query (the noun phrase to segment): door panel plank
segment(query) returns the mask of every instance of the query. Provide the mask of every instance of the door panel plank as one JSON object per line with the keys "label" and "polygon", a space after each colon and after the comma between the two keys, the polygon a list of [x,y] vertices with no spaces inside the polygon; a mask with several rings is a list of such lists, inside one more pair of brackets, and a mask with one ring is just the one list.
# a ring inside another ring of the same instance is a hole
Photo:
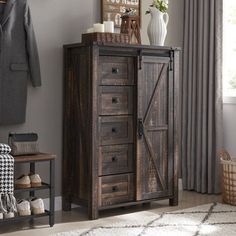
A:
{"label": "door panel plank", "polygon": [[155,153],[154,153],[152,145],[145,132],[144,133],[144,137],[143,135],[145,142],[146,146],[147,144],[147,149],[149,153],[149,156],[151,160],[157,176],[156,176],[160,182],[162,189],[164,190],[166,187],[164,183],[163,179],[159,172],[159,170],[156,164],[155,159]]}
{"label": "door panel plank", "polygon": [[148,106],[146,113],[143,120],[144,120],[144,125],[150,112],[153,104],[155,100],[154,98],[158,90],[158,86],[160,81],[163,77],[164,76],[164,72],[165,72],[167,68],[167,64],[163,64],[163,66],[162,66],[160,74],[157,81],[152,95],[149,103]]}

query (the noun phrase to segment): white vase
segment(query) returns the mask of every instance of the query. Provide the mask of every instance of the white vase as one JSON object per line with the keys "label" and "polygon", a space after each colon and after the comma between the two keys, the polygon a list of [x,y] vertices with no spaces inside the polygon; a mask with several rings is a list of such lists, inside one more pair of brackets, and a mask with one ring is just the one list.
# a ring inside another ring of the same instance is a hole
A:
{"label": "white vase", "polygon": [[150,7],[150,11],[151,17],[148,27],[147,31],[149,39],[151,45],[162,46],[164,45],[164,43],[167,33],[167,27],[169,19],[169,17],[167,13],[163,13],[158,10],[158,9],[154,7]]}

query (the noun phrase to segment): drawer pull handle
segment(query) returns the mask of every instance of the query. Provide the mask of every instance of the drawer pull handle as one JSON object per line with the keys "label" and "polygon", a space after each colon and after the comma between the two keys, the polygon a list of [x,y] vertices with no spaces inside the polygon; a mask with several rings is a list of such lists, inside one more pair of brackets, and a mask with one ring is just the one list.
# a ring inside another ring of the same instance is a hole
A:
{"label": "drawer pull handle", "polygon": [[117,68],[112,68],[112,74],[118,74],[119,73],[119,69]]}
{"label": "drawer pull handle", "polygon": [[112,189],[113,192],[117,192],[118,191],[118,187],[117,186],[113,186]]}
{"label": "drawer pull handle", "polygon": [[117,160],[118,160],[116,156],[113,156],[112,158],[112,162],[117,162]]}
{"label": "drawer pull handle", "polygon": [[116,97],[112,97],[112,102],[113,104],[117,104],[118,102],[118,98]]}
{"label": "drawer pull handle", "polygon": [[117,133],[117,129],[113,127],[112,129],[112,133]]}

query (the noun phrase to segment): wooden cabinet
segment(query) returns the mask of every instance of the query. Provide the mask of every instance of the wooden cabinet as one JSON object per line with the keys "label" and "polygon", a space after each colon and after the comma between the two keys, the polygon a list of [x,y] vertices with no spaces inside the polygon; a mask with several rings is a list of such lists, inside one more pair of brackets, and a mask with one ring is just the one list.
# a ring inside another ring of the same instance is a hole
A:
{"label": "wooden cabinet", "polygon": [[179,53],[178,49],[166,47],[136,46],[112,44],[95,44],[90,45],[78,44],[64,46],[64,111],[63,154],[63,210],[71,210],[71,203],[88,206],[89,219],[96,219],[100,210],[149,202],[161,199],[169,199],[171,205],[176,205],[178,201],[178,121],[178,79]]}

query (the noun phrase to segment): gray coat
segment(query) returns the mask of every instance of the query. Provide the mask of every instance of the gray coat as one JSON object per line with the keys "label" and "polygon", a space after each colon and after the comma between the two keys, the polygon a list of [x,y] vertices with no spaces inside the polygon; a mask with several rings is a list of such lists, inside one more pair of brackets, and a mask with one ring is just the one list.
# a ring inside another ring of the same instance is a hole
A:
{"label": "gray coat", "polygon": [[6,4],[0,4],[0,125],[7,124],[16,124],[25,122],[25,116],[27,97],[27,81],[29,76],[34,87],[41,85],[41,81],[39,61],[37,48],[30,12],[27,0],[8,0]]}

